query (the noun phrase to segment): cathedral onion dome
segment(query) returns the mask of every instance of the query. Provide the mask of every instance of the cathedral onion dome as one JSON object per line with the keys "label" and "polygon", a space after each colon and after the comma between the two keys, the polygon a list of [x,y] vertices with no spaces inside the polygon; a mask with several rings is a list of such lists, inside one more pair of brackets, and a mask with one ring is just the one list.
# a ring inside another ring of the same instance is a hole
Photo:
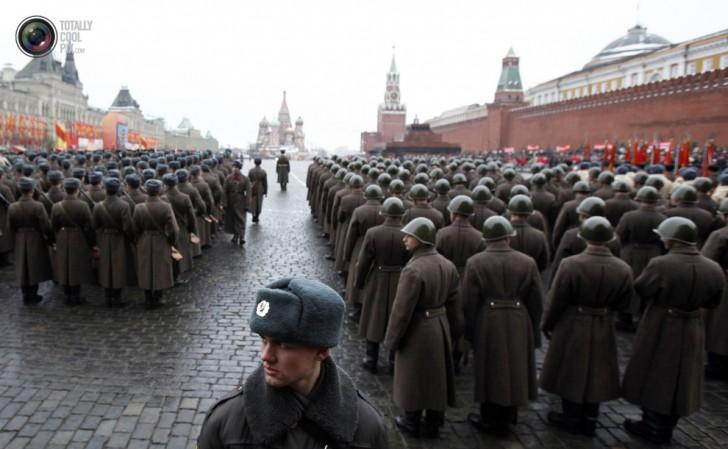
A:
{"label": "cathedral onion dome", "polygon": [[259,125],[260,128],[267,128],[269,125],[269,121],[268,123],[266,116],[265,118],[264,116]]}
{"label": "cathedral onion dome", "polygon": [[280,125],[279,121],[275,118],[271,120],[270,125],[273,128],[278,128]]}
{"label": "cathedral onion dome", "polygon": [[628,30],[627,34],[614,41],[608,45],[602,50],[588,63],[584,67],[585,69],[613,62],[617,60],[655,51],[672,45],[667,39],[655,34],[647,33],[647,28],[639,24]]}
{"label": "cathedral onion dome", "polygon": [[295,124],[297,126],[303,126],[304,123],[301,117],[299,116],[296,121]]}

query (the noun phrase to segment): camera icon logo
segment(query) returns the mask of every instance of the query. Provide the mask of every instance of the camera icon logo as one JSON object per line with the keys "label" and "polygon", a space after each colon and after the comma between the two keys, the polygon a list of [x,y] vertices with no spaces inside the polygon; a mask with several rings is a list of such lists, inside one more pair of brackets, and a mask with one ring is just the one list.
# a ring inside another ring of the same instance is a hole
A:
{"label": "camera icon logo", "polygon": [[48,19],[42,16],[29,16],[21,22],[16,31],[16,42],[20,50],[28,56],[35,58],[43,57],[52,52],[56,45],[58,38],[58,33],[54,24]]}

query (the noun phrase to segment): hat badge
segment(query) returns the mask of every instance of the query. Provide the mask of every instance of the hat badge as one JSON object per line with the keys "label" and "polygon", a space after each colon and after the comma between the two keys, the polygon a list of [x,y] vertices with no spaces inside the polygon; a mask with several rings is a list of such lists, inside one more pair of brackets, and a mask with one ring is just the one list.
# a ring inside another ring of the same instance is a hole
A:
{"label": "hat badge", "polygon": [[262,317],[266,316],[269,311],[270,307],[270,306],[269,302],[264,300],[260,302],[257,306],[256,310],[256,314],[260,317]]}

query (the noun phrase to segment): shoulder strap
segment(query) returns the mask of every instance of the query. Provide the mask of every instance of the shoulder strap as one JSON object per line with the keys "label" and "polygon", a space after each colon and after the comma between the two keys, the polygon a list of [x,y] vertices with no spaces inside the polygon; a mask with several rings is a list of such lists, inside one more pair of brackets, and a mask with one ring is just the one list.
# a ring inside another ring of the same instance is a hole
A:
{"label": "shoulder strap", "polygon": [[104,202],[100,202],[96,204],[109,221],[113,228],[118,230],[118,228],[116,225],[115,221],[105,206]]}
{"label": "shoulder strap", "polygon": [[65,209],[63,201],[62,201],[58,203],[61,211],[68,221],[70,221],[73,226],[78,228],[81,229],[81,228],[71,217],[67,210]]}
{"label": "shoulder strap", "polygon": [[155,227],[157,231],[165,233],[163,229],[155,219],[149,210],[146,203],[142,203],[142,208],[148,216]]}

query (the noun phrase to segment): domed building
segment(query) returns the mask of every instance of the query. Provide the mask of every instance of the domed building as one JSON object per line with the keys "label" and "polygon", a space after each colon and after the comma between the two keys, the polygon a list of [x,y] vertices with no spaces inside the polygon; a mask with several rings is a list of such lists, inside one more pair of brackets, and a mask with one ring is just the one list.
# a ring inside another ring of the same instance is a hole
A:
{"label": "domed building", "polygon": [[300,117],[295,121],[295,130],[292,125],[286,98],[286,91],[284,91],[282,103],[277,118],[273,119],[269,122],[265,116],[259,124],[258,136],[256,142],[255,148],[256,152],[262,153],[277,154],[280,149],[286,149],[287,152],[294,153],[301,151],[306,151],[305,144],[305,135],[303,131],[303,121]]}
{"label": "domed building", "polygon": [[532,105],[541,105],[599,94],[639,85],[728,67],[728,30],[724,30],[679,43],[672,43],[666,38],[654,33],[649,33],[647,27],[637,24],[620,37],[612,41],[600,51],[580,69],[557,78],[537,85],[526,91],[525,100]]}

